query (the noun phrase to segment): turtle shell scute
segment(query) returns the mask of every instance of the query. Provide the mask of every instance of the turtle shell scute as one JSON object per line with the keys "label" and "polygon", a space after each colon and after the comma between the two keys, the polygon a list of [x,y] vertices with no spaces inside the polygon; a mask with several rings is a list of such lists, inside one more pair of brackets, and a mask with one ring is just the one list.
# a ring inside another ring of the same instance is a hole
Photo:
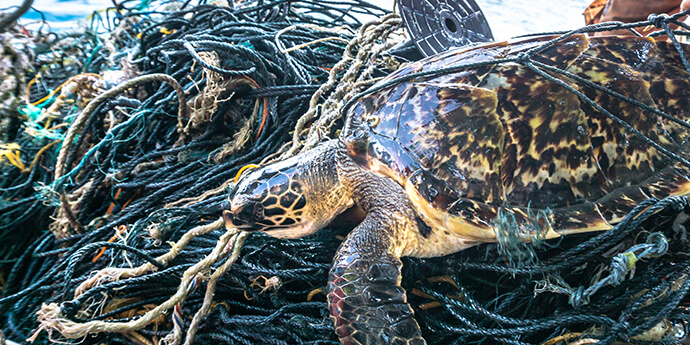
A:
{"label": "turtle shell scute", "polygon": [[[584,35],[573,35],[564,39],[548,36],[462,48],[412,63],[381,81],[378,86],[409,74],[456,66],[458,72],[425,76],[399,82],[365,97],[349,110],[342,138],[352,157],[365,168],[389,177],[402,185],[424,218],[461,217],[474,224],[489,224],[498,207],[506,207],[516,215],[526,209],[551,209],[553,227],[563,229],[602,229],[617,222],[643,199],[690,193],[690,169],[664,155],[620,123],[628,124],[646,138],[683,157],[688,157],[688,130],[684,125],[656,115],[661,111],[685,123],[690,117],[690,73],[684,69],[679,53],[672,44],[639,37],[605,37],[589,38]],[[514,57],[530,52],[537,68],[542,64],[563,70],[576,78],[543,69],[546,76],[525,65],[515,62],[491,63],[496,60]],[[580,92],[598,105],[594,106],[565,87],[554,83],[553,78]],[[690,46],[682,45],[685,55],[690,57]]]}

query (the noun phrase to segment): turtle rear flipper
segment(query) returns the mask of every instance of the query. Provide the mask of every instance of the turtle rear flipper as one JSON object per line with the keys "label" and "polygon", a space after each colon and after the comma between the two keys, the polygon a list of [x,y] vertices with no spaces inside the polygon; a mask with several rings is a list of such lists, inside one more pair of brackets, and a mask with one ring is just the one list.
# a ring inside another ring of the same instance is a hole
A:
{"label": "turtle rear flipper", "polygon": [[381,214],[369,213],[363,222],[351,232],[338,251],[329,275],[328,292],[329,309],[335,325],[335,330],[342,344],[360,344],[364,345],[383,344],[418,345],[425,344],[419,327],[413,316],[413,312],[406,299],[405,290],[400,286],[402,261],[388,251],[390,246],[385,236],[386,218]]}

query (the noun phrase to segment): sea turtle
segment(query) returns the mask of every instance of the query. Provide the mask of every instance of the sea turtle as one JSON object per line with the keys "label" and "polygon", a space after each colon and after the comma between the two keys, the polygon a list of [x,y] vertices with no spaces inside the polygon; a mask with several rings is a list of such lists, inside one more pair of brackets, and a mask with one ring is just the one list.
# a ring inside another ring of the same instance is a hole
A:
{"label": "sea turtle", "polygon": [[[400,81],[400,77],[423,71],[515,56],[521,56],[555,37],[538,37],[518,41],[486,44],[447,52],[408,65],[379,83],[379,90],[363,97],[347,110],[345,126],[338,139],[329,140],[298,156],[248,172],[230,193],[224,216],[226,227],[261,231],[280,238],[296,238],[314,233],[355,204],[367,213],[363,221],[348,235],[337,252],[329,275],[328,300],[337,335],[343,344],[424,344],[424,340],[400,282],[401,256],[428,257],[447,255],[481,243],[496,241],[500,231],[523,232],[531,214],[541,214],[537,232],[544,238],[609,229],[642,200],[690,193],[690,169],[667,156],[565,88],[520,63],[502,63],[469,68],[455,72]],[[531,56],[536,62],[566,70],[571,76],[547,72],[565,84],[573,87],[670,152],[687,158],[688,132],[683,125],[657,115],[607,92],[586,85],[586,80],[684,121],[690,116],[690,77],[673,45],[648,38],[600,37],[573,35]],[[499,229],[498,214],[512,215],[515,229]],[[685,56],[690,56],[690,48],[683,46]],[[529,234],[519,234],[519,238],[529,240]]]}

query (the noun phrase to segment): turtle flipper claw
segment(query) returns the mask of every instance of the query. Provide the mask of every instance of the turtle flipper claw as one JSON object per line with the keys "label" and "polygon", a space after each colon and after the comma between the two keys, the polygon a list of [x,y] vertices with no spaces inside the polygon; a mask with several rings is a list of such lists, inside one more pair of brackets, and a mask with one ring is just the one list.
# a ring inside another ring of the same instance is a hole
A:
{"label": "turtle flipper claw", "polygon": [[420,345],[425,344],[418,325],[413,316],[413,312],[406,299],[405,291],[400,285],[400,270],[402,266],[400,259],[388,254],[384,246],[368,246],[361,248],[363,243],[358,241],[357,228],[343,244],[335,258],[329,277],[328,290],[329,307],[335,326],[335,330],[342,344],[352,344],[371,345],[375,344]]}

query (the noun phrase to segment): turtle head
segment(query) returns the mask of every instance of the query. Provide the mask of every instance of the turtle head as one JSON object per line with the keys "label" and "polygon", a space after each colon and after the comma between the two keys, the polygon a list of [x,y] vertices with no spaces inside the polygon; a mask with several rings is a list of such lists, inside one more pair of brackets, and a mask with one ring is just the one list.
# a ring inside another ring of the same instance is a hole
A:
{"label": "turtle head", "polygon": [[267,231],[278,230],[284,232],[289,237],[298,237],[315,231],[306,216],[306,208],[308,207],[296,161],[290,160],[251,171],[242,178],[229,195],[229,209],[224,211],[224,219],[227,227],[236,227],[240,229],[250,231],[254,230]]}
{"label": "turtle head", "polygon": [[297,238],[312,234],[326,225],[336,216],[352,204],[339,181],[335,169],[335,164],[322,156],[318,159],[314,157],[315,153],[305,153],[281,162],[275,163],[244,174],[229,194],[229,207],[223,211],[226,228],[234,227],[247,231],[263,231],[274,237],[283,238]]}

